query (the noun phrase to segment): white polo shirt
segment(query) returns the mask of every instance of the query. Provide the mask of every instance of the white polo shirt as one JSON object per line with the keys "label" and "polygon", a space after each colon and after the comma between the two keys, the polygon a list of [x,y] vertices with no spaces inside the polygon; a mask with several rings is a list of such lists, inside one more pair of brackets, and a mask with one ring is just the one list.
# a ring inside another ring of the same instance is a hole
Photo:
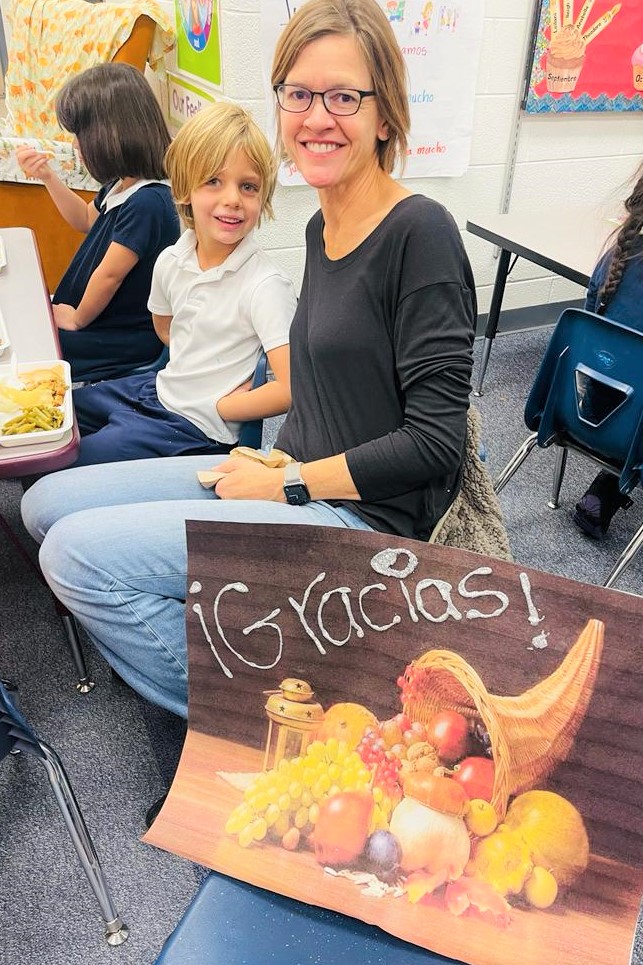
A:
{"label": "white polo shirt", "polygon": [[177,243],[163,251],[155,264],[148,307],[155,314],[172,316],[169,345],[170,359],[166,367],[156,375],[157,396],[165,407],[189,420],[213,440],[232,445],[238,438],[240,423],[223,421],[216,410],[216,402],[253,375],[262,349],[267,352],[288,342],[290,325],[296,308],[296,296],[292,282],[259,247],[252,235],[246,237],[221,265],[204,271],[199,266],[196,254],[196,234],[187,229]]}

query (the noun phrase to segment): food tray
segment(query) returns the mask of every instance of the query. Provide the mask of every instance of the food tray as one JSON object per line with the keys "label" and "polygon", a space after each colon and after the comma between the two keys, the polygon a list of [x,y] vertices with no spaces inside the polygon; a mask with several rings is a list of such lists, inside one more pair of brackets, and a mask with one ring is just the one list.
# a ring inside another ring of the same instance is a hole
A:
{"label": "food tray", "polygon": [[[59,359],[21,363],[18,364],[18,376],[23,372],[28,372],[35,369],[48,368],[61,365],[65,382],[68,387],[61,407],[64,417],[63,422],[60,427],[49,431],[45,430],[6,436],[0,434],[0,447],[13,447],[53,442],[61,439],[73,426],[73,412],[71,382],[71,372],[69,363]],[[12,378],[11,366],[5,364],[0,366],[0,381]],[[0,412],[0,430],[4,423],[19,413],[10,413]]]}
{"label": "food tray", "polygon": [[6,324],[1,309],[0,311],[0,355],[2,355],[11,345]]}

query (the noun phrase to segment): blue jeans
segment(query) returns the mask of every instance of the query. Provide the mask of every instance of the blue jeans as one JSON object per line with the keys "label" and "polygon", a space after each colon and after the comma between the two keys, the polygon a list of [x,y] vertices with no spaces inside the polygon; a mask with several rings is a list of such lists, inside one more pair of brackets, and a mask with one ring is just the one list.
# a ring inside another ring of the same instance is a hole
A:
{"label": "blue jeans", "polygon": [[40,566],[52,590],[84,627],[92,641],[115,671],[145,698],[182,716],[187,717],[187,649],[185,625],[185,604],[187,580],[186,519],[253,523],[302,524],[371,530],[363,520],[348,509],[317,501],[301,507],[267,501],[220,501],[196,479],[197,470],[210,468],[227,457],[188,456],[142,460],[68,469],[42,478],[25,493],[22,503],[23,520],[30,533],[41,544]]}

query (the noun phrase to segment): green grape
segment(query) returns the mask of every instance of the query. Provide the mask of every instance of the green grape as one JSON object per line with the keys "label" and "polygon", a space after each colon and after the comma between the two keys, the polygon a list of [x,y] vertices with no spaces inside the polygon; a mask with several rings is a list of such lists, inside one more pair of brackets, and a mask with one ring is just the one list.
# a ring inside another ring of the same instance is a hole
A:
{"label": "green grape", "polygon": [[238,809],[235,809],[231,814],[226,823],[225,828],[225,832],[229,834],[236,834],[244,827],[246,822],[239,816]]}
{"label": "green grape", "polygon": [[309,820],[312,825],[316,824],[319,814],[319,806],[317,803],[313,803],[309,809]]}
{"label": "green grape", "polygon": [[306,789],[302,792],[301,799],[301,805],[305,807],[309,807],[313,802],[313,796],[310,790]]}
{"label": "green grape", "polygon": [[279,808],[282,812],[289,811],[291,804],[291,799],[289,794],[285,793],[280,795],[277,803]]}
{"label": "green grape", "polygon": [[303,770],[302,781],[304,786],[308,788],[312,787],[315,782],[317,778],[316,770],[312,766],[308,766]]}
{"label": "green grape", "polygon": [[308,823],[309,815],[309,809],[303,806],[298,808],[295,814],[294,819],[294,824],[296,828],[301,829]]}
{"label": "green grape", "polygon": [[253,840],[253,834],[251,826],[245,826],[241,831],[238,837],[238,841],[239,845],[243,848],[249,847]]}
{"label": "green grape", "polygon": [[303,789],[302,784],[298,781],[292,781],[289,786],[288,791],[290,796],[293,800],[301,797]]}
{"label": "green grape", "polygon": [[278,819],[282,813],[276,803],[270,803],[265,812],[265,819],[267,823],[268,827],[272,827]]}
{"label": "green grape", "polygon": [[268,828],[267,821],[263,818],[259,818],[251,824],[252,835],[254,840],[259,841],[266,837]]}
{"label": "green grape", "polygon": [[280,816],[273,826],[274,833],[281,837],[290,829],[290,819],[289,815],[285,813],[281,813]]}

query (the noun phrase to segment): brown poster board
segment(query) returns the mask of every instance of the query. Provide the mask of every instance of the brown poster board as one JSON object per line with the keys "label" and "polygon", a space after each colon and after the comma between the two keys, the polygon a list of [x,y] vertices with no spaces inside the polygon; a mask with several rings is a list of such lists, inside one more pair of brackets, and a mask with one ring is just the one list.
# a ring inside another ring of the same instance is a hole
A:
{"label": "brown poster board", "polygon": [[285,895],[363,919],[409,941],[473,965],[606,965],[628,964],[643,884],[643,717],[640,648],[643,600],[468,553],[378,534],[312,527],[187,523],[190,567],[187,617],[190,677],[188,737],[170,796],[144,840],[222,872]]}

